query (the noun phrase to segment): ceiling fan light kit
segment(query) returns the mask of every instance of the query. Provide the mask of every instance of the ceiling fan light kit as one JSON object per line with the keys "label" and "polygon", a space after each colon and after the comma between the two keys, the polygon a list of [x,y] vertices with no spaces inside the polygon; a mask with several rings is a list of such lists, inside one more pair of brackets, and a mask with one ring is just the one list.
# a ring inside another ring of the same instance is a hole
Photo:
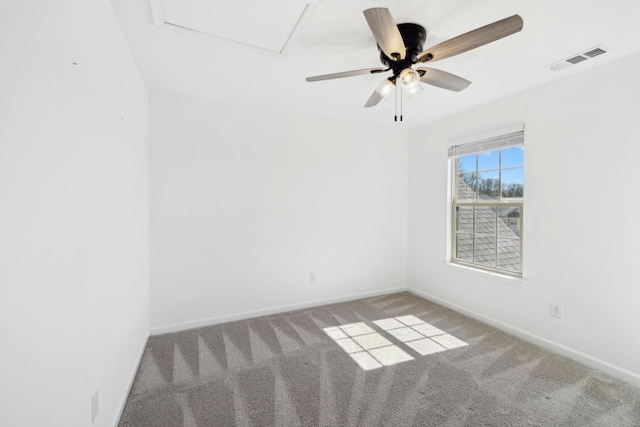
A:
{"label": "ceiling fan light kit", "polygon": [[395,88],[395,83],[389,79],[386,79],[380,84],[376,90],[376,92],[382,96],[383,98],[388,99],[391,93]]}
{"label": "ceiling fan light kit", "polygon": [[404,88],[404,92],[406,92],[407,96],[408,99],[412,99],[417,98],[420,93],[423,89],[421,85],[417,84],[410,87]]}
{"label": "ceiling fan light kit", "polygon": [[376,68],[357,70],[310,77],[305,78],[310,82],[392,71],[392,76],[383,81],[376,89],[365,104],[365,108],[376,106],[382,99],[388,98],[394,89],[396,93],[396,120],[397,122],[398,92],[400,101],[400,121],[402,121],[402,92],[406,92],[409,98],[415,97],[422,89],[420,82],[453,91],[458,92],[469,86],[471,82],[463,78],[444,71],[427,67],[412,68],[416,64],[441,60],[479,47],[521,31],[523,27],[523,19],[518,15],[514,15],[468,32],[423,50],[427,35],[426,29],[420,25],[412,23],[396,24],[387,8],[373,8],[363,11],[365,18],[376,41],[380,56],[380,61],[386,68]]}
{"label": "ceiling fan light kit", "polygon": [[409,67],[402,69],[399,75],[400,81],[402,86],[406,89],[410,89],[415,87],[419,84],[421,75],[415,70]]}

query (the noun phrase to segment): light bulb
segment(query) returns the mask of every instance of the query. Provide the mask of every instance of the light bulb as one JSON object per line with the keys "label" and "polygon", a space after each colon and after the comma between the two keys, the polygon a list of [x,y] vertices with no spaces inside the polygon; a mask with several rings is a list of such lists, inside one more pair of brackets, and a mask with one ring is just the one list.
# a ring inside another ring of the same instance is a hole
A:
{"label": "light bulb", "polygon": [[405,89],[409,89],[419,85],[420,79],[420,74],[416,71],[411,68],[405,68],[400,72],[399,77],[402,85]]}
{"label": "light bulb", "polygon": [[384,98],[388,99],[391,93],[395,86],[395,84],[389,80],[387,79],[380,84],[376,90],[377,93]]}

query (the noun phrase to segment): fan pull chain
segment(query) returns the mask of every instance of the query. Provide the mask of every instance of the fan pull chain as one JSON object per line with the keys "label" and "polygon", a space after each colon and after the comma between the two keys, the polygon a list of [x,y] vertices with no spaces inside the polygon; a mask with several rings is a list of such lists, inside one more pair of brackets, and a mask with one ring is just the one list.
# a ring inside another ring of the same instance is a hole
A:
{"label": "fan pull chain", "polygon": [[398,105],[398,86],[396,83],[394,90],[394,97],[395,95],[394,106],[395,112],[394,121],[397,122],[398,117],[397,113]]}
{"label": "fan pull chain", "polygon": [[[401,122],[403,121],[402,106],[403,108],[403,99],[402,86],[397,85],[396,83],[395,90],[395,112],[394,121],[397,122],[398,120],[398,103],[400,107],[400,113],[399,117]],[[398,99],[398,95],[399,97],[399,102]]]}
{"label": "fan pull chain", "polygon": [[400,120],[402,123],[403,119],[403,112],[402,114],[403,108],[403,98],[402,85],[400,88]]}

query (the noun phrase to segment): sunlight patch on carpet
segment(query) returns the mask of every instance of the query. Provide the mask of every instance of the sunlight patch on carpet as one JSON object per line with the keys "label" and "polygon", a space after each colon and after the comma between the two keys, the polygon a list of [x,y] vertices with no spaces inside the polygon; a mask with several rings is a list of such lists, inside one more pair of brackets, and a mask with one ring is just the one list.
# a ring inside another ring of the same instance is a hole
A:
{"label": "sunlight patch on carpet", "polygon": [[[387,339],[363,322],[348,324],[324,328],[325,333],[330,337],[364,370],[369,370],[392,365],[414,359],[411,355]],[[467,343],[435,327],[412,315],[408,315],[372,321],[375,325],[420,355],[424,356],[468,345]]]}
{"label": "sunlight patch on carpet", "polygon": [[363,322],[356,323],[324,328],[325,333],[329,336],[364,370],[369,370],[391,365],[412,359],[414,358],[392,343]]}

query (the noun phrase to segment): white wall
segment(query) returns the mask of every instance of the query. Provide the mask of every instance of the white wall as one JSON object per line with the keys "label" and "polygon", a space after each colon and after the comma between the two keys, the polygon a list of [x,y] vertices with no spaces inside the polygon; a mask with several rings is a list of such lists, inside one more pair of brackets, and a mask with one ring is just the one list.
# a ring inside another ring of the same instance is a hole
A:
{"label": "white wall", "polygon": [[[409,139],[408,286],[441,302],[452,304],[481,318],[493,320],[529,338],[559,344],[554,348],[640,383],[640,341],[636,339],[640,316],[640,288],[638,278],[638,261],[640,257],[640,169],[638,161],[640,157],[640,86],[636,83],[640,68],[640,55],[637,54],[411,132]],[[529,280],[519,286],[487,275],[453,267],[445,263],[447,235],[447,144],[449,140],[501,128],[518,123],[525,123],[524,277]],[[550,302],[562,303],[564,318],[558,319],[550,316]]]}
{"label": "white wall", "polygon": [[[178,97],[151,96],[150,105],[150,304],[152,333],[266,313],[287,307],[406,287],[406,165],[407,131],[368,129],[343,123],[288,117],[268,112]],[[317,284],[308,284],[311,271],[317,273]]]}
{"label": "white wall", "polygon": [[[148,334],[148,96],[108,1],[69,0],[56,2],[30,1],[4,1],[0,6],[0,426],[114,426]],[[100,411],[95,423],[91,424],[91,396],[97,388],[100,394]]]}

